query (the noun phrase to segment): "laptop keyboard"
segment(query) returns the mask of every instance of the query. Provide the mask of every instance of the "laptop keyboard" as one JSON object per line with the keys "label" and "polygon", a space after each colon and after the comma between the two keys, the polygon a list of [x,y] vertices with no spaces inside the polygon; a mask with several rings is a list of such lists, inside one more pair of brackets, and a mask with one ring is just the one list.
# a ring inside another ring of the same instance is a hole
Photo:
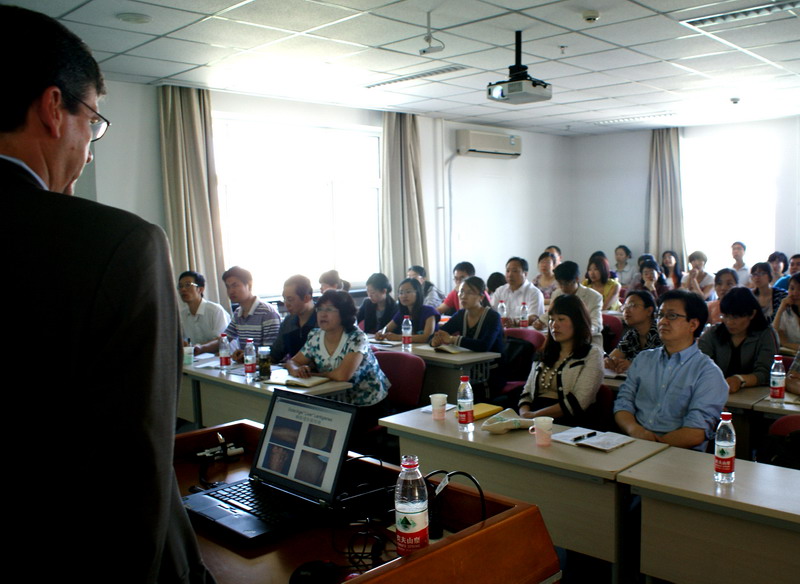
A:
{"label": "laptop keyboard", "polygon": [[277,524],[285,518],[285,513],[280,510],[278,505],[267,500],[266,493],[257,493],[252,482],[247,481],[217,490],[207,495],[247,512],[270,524]]}

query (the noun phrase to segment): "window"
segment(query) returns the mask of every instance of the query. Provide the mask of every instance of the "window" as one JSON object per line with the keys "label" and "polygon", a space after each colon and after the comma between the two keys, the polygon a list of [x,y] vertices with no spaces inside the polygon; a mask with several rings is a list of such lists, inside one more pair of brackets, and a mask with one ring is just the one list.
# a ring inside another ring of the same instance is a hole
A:
{"label": "window", "polygon": [[221,218],[226,266],[239,265],[253,272],[255,292],[260,295],[280,295],[285,278],[298,273],[310,278],[315,288],[320,274],[331,269],[338,270],[342,278],[360,286],[379,266],[380,128],[339,128],[284,125],[214,112],[214,146],[218,177]]}
{"label": "window", "polygon": [[731,244],[735,241],[743,241],[747,247],[745,262],[748,266],[766,259],[776,246],[776,203],[778,187],[779,163],[772,149],[776,139],[766,128],[743,124],[724,128],[684,128],[681,143],[681,177],[687,254],[697,250],[703,251],[709,258],[707,272],[711,273],[732,265]]}

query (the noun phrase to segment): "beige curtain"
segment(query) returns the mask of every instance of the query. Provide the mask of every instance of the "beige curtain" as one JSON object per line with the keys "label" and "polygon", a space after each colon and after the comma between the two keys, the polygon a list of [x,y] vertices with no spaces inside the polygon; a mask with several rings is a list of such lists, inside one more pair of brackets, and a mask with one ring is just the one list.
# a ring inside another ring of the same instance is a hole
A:
{"label": "beige curtain", "polygon": [[227,294],[220,294],[220,277],[224,270],[224,265],[213,148],[210,93],[205,90],[162,85],[159,89],[159,110],[163,176],[168,236],[170,241],[174,266],[177,273],[189,269],[197,271],[207,278],[205,297],[221,304],[230,310]]}
{"label": "beige curtain", "polygon": [[653,130],[651,143],[647,233],[646,238],[646,250],[660,258],[660,254],[667,250],[674,250],[679,256],[681,264],[685,266],[685,240],[680,176],[679,135],[677,127]]}
{"label": "beige curtain", "polygon": [[427,266],[427,247],[421,186],[419,142],[416,115],[386,112],[383,119],[382,178],[381,235],[381,269],[396,285],[405,277],[408,266],[416,264]]}

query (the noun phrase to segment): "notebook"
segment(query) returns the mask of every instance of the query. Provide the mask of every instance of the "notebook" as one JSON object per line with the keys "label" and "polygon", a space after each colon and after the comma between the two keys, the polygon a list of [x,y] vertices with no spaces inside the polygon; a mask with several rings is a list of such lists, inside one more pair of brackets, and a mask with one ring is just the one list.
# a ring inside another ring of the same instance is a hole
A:
{"label": "notebook", "polygon": [[347,445],[357,408],[352,405],[289,391],[275,389],[251,469],[247,479],[184,497],[183,503],[192,519],[204,523],[210,522],[247,539],[259,538],[267,535],[278,536],[298,525],[321,508],[332,506],[339,492],[342,467],[347,455]]}

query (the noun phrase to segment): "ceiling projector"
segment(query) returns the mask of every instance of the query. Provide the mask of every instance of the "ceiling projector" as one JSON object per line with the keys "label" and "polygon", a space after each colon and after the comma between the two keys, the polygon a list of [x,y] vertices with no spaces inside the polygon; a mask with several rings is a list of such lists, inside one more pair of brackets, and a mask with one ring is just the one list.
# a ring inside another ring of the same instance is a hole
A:
{"label": "ceiling projector", "polygon": [[552,88],[551,84],[531,77],[527,72],[528,68],[521,63],[521,31],[516,31],[516,64],[509,66],[509,80],[491,83],[487,87],[487,99],[512,104],[519,104],[530,103],[548,100],[552,98]]}

